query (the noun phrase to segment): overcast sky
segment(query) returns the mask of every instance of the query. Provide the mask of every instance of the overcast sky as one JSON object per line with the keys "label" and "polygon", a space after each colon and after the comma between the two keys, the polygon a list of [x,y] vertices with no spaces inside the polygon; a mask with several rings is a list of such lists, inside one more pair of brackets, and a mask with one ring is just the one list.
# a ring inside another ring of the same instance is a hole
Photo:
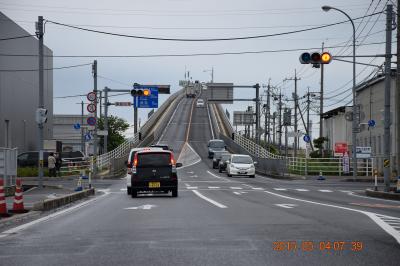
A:
{"label": "overcast sky", "polygon": [[[317,30],[273,37],[246,40],[211,42],[184,42],[145,40],[91,33],[52,24],[47,22],[44,42],[53,52],[55,56],[70,55],[93,56],[88,58],[54,58],[54,67],[58,67],[98,61],[98,75],[109,79],[99,78],[98,85],[100,90],[107,86],[113,89],[129,89],[134,82],[147,83],[170,84],[173,92],[179,89],[178,82],[184,78],[185,68],[194,80],[210,81],[210,72],[203,72],[214,67],[214,81],[245,85],[258,83],[265,84],[271,79],[271,85],[277,86],[289,98],[294,89],[293,81],[281,82],[286,78],[293,78],[295,69],[301,79],[298,83],[299,96],[303,96],[309,86],[311,91],[319,91],[320,77],[319,70],[300,64],[298,58],[302,51],[233,55],[181,57],[127,58],[101,58],[95,56],[114,55],[141,55],[209,53],[273,50],[321,47],[322,43],[326,46],[351,45],[352,27],[348,23]],[[167,0],[127,1],[72,0],[68,1],[42,0],[28,1],[0,0],[0,10],[30,33],[35,33],[34,24],[40,14],[47,20],[103,31],[131,35],[171,38],[211,38],[253,36],[291,31],[345,20],[345,16],[337,11],[323,12],[320,6],[331,5],[346,11],[352,19],[383,10],[388,1],[384,0],[337,0],[333,1],[325,0],[282,0],[278,1],[256,0],[239,1],[235,0]],[[327,98],[341,94],[326,101],[324,112],[351,101],[352,64],[335,61],[325,68],[325,88]],[[358,49],[356,54],[376,54],[384,52],[385,44],[370,44],[385,41],[385,14],[356,20]],[[87,93],[94,88],[90,66],[64,70],[54,70],[54,97]],[[80,106],[75,104],[86,98],[78,97],[64,99],[54,98],[54,114],[80,113]],[[110,114],[125,118],[130,124],[133,120],[133,109],[126,107],[110,107]],[[377,69],[358,65],[357,70],[358,76],[357,81],[361,81]],[[326,49],[334,55],[352,55],[351,46],[343,48]],[[253,89],[235,89],[235,97],[247,97],[255,94]],[[224,107],[231,111],[244,110],[248,103],[237,103]],[[384,59],[361,58],[357,61],[381,65]],[[313,116],[315,137],[318,131],[318,116]],[[112,98],[116,101],[132,100],[128,95]],[[142,110],[140,115],[143,120],[149,110]]]}

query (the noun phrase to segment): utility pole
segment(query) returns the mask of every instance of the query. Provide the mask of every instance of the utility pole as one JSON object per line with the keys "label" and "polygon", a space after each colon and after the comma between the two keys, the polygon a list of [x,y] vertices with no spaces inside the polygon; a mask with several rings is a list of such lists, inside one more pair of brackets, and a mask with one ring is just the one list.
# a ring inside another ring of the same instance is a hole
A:
{"label": "utility pole", "polygon": [[285,157],[288,157],[288,121],[289,123],[291,118],[290,116],[288,108],[285,108],[284,111],[284,118],[285,134]]}
{"label": "utility pole", "polygon": [[[108,94],[109,88],[107,87],[104,88],[105,101],[105,105],[104,110],[105,108],[104,121],[104,129],[107,133],[108,131],[108,105],[109,107],[108,98]],[[103,139],[104,153],[107,153],[108,151],[107,147],[108,143],[108,134],[102,137],[105,139]]]}
{"label": "utility pole", "polygon": [[298,97],[297,96],[297,81],[302,79],[300,78],[298,78],[297,75],[296,68],[295,70],[295,74],[294,78],[288,78],[284,80],[294,80],[295,87],[293,96],[294,100],[295,107],[294,108],[294,131],[295,135],[294,140],[294,157],[298,156],[297,155],[298,143],[297,130],[298,132],[297,114]]}
{"label": "utility pole", "polygon": [[[96,96],[96,100],[94,102],[96,108],[95,117],[96,121],[94,133],[94,141],[93,145],[94,153],[94,162],[96,163],[98,152],[98,142],[97,127],[98,129],[97,122],[98,124],[97,117],[97,103],[98,93],[97,86],[97,60],[94,60],[92,67],[93,79],[94,83],[94,87],[93,92],[94,92]],[[94,172],[96,172],[96,167],[94,167]]]}
{"label": "utility pole", "polygon": [[279,99],[279,119],[278,124],[279,142],[279,151],[281,154],[282,144],[282,95],[281,90],[280,88]]}
{"label": "utility pole", "polygon": [[396,35],[397,43],[397,61],[396,82],[396,88],[395,92],[396,106],[396,122],[397,126],[396,130],[397,134],[396,139],[397,151],[396,155],[397,161],[397,174],[399,178],[400,176],[400,114],[400,62],[400,42],[399,25],[400,17],[399,10],[400,0],[398,0],[397,3],[397,37]]}
{"label": "utility pole", "polygon": [[[43,45],[44,40],[43,39],[44,35],[43,26],[43,17],[39,16],[38,18],[36,35],[39,40],[38,50],[39,56],[39,99],[38,108],[44,108],[44,75],[43,54],[43,49],[44,43]],[[40,189],[44,188],[43,187],[43,168],[44,164],[43,151],[44,127],[44,123],[38,123],[38,139],[39,161],[38,177],[39,181],[38,184]]]}
{"label": "utility pole", "polygon": [[[256,127],[255,132],[256,142],[259,146],[260,142],[260,97],[259,92],[260,86],[258,83],[254,86],[256,90]],[[258,154],[257,155],[258,157]]]}
{"label": "utility pole", "polygon": [[272,117],[273,123],[272,122],[273,128],[273,144],[276,145],[276,137],[275,128],[276,112],[274,112]]}
{"label": "utility pole", "polygon": [[270,124],[270,120],[271,114],[270,115],[271,108],[270,103],[271,93],[270,89],[271,89],[270,83],[271,79],[269,79],[267,89],[267,121],[268,119],[267,124],[268,140],[268,144],[271,144]]}
{"label": "utility pole", "polygon": [[[320,138],[323,137],[323,120],[322,122],[323,106],[324,88],[324,64],[320,64],[321,73],[320,88],[320,115],[319,119],[320,125],[319,136]],[[322,42],[322,49],[321,53],[323,53],[324,47],[324,42]],[[322,155],[323,153],[322,148],[321,151]]]}
{"label": "utility pole", "polygon": [[84,103],[85,102],[81,101],[81,149],[82,153],[86,154],[85,153],[85,146],[84,133],[84,129],[83,125],[84,121]]}
{"label": "utility pole", "polygon": [[392,35],[392,20],[393,10],[392,5],[388,4],[386,10],[386,44],[385,67],[385,82],[384,105],[384,176],[385,190],[387,193],[390,189],[390,172],[391,174],[390,159],[391,144],[390,137],[390,99],[391,95],[390,91],[391,87],[391,49],[392,41],[391,43]]}
{"label": "utility pole", "polygon": [[309,120],[310,112],[310,101],[311,103],[310,96],[310,92],[308,87],[307,98],[307,133],[311,138],[310,131],[311,133],[310,128],[310,118]]}
{"label": "utility pole", "polygon": [[102,91],[99,91],[100,95],[99,100],[99,116],[101,120],[102,118]]}

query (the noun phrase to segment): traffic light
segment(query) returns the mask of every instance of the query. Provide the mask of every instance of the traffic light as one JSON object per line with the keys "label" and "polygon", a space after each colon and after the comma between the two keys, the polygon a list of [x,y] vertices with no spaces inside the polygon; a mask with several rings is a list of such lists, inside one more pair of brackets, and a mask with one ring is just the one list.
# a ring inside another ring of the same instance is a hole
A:
{"label": "traffic light", "polygon": [[48,110],[44,108],[38,108],[36,111],[36,121],[38,124],[42,124],[47,122],[47,116]]}
{"label": "traffic light", "polygon": [[324,52],[321,54],[317,52],[309,53],[310,52],[305,52],[301,54],[299,60],[301,64],[311,64],[315,65],[324,64],[328,64],[331,62],[332,58],[331,54],[327,52]]}
{"label": "traffic light", "polygon": [[133,89],[131,90],[131,94],[133,97],[142,96],[150,96],[151,94],[151,93],[150,89]]}

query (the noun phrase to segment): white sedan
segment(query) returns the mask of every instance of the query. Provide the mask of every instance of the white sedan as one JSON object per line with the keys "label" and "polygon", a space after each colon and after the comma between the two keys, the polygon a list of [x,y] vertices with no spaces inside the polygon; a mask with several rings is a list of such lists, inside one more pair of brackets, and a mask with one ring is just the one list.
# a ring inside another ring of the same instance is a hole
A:
{"label": "white sedan", "polygon": [[196,103],[196,107],[204,107],[205,105],[204,100],[202,99],[198,99]]}
{"label": "white sedan", "polygon": [[234,175],[243,175],[248,176],[254,178],[255,176],[255,164],[257,164],[257,162],[253,162],[252,158],[248,155],[236,154],[232,154],[230,160],[228,160],[227,167],[227,174],[230,178]]}

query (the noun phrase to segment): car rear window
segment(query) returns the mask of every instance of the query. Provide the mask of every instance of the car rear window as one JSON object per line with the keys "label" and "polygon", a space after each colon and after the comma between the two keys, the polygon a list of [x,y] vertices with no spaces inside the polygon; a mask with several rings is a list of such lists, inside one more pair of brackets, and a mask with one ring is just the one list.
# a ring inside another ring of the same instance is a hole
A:
{"label": "car rear window", "polygon": [[252,162],[252,161],[251,157],[239,156],[234,156],[232,159],[232,163],[236,163],[251,164]]}
{"label": "car rear window", "polygon": [[169,166],[171,162],[170,153],[140,153],[142,154],[138,154],[138,166]]}
{"label": "car rear window", "polygon": [[210,147],[215,148],[221,148],[225,147],[225,145],[224,141],[211,141],[210,143]]}

